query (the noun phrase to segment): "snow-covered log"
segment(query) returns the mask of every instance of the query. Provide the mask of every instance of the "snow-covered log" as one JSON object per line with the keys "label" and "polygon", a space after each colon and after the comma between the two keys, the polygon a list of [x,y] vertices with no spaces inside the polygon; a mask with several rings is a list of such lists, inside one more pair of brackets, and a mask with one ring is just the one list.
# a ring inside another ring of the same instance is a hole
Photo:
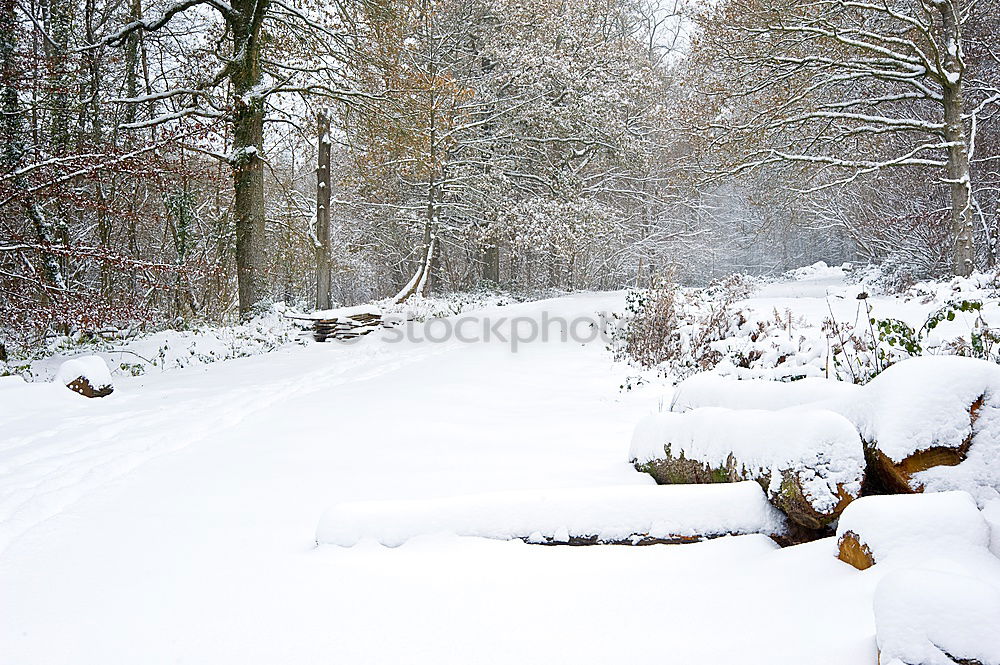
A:
{"label": "snow-covered log", "polygon": [[351,547],[366,537],[388,546],[397,546],[418,535],[445,534],[509,540],[520,539],[539,544],[565,544],[690,542],[718,536],[758,533],[781,536],[786,530],[785,518],[768,503],[762,491],[755,483],[738,483],[726,486],[670,487],[646,485],[503,492],[434,499],[355,502],[335,505],[326,512],[318,525],[316,543]]}
{"label": "snow-covered log", "polygon": [[981,502],[1000,494],[1000,366],[986,361],[955,356],[925,356],[905,360],[887,369],[865,386],[856,399],[842,401],[836,409],[855,423],[865,443],[872,479],[888,491],[896,493],[959,489],[969,491]]}
{"label": "snow-covered log", "polygon": [[971,549],[986,550],[990,541],[990,528],[969,493],[958,491],[912,495],[888,495],[863,497],[851,503],[842,514],[838,523],[838,558],[859,569],[864,569],[901,553],[913,556],[923,552],[935,555],[954,550]]}
{"label": "snow-covered log", "polygon": [[981,503],[1000,496],[1000,366],[990,362],[960,356],[925,356],[906,359],[885,370],[864,387],[825,379],[808,379],[787,383],[757,380],[734,380],[710,374],[697,375],[679,384],[670,410],[681,412],[708,406],[735,409],[811,410],[820,408],[836,411],[852,422],[864,441],[867,462],[868,486],[887,493],[907,493],[958,489],[970,492]]}
{"label": "snow-covered log", "polygon": [[638,470],[648,473],[660,484],[733,482],[744,480],[756,480],[765,490],[771,502],[787,514],[794,523],[810,529],[820,529],[832,522],[850,501],[859,496],[864,474],[864,454],[858,433],[849,421],[834,412],[821,410],[769,411],[705,408],[683,413],[663,413],[648,417],[636,425],[629,458]]}
{"label": "snow-covered log", "polygon": [[885,577],[876,588],[874,600],[878,662],[884,665],[1000,665],[1000,589],[983,579],[959,573],[914,568],[894,571]]}
{"label": "snow-covered log", "polygon": [[62,363],[55,377],[54,382],[65,386],[78,393],[87,397],[104,397],[111,394],[114,389],[109,368],[101,357],[94,355],[90,355],[71,359]]}

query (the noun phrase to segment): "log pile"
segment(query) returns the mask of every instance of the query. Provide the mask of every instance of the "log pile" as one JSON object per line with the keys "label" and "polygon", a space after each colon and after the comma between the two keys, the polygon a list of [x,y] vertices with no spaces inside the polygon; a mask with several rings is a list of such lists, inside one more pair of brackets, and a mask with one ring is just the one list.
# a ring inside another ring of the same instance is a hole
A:
{"label": "log pile", "polygon": [[384,325],[381,313],[373,312],[360,312],[360,313],[321,319],[314,319],[313,326],[313,339],[318,342],[323,342],[331,338],[339,340],[351,340],[370,333]]}

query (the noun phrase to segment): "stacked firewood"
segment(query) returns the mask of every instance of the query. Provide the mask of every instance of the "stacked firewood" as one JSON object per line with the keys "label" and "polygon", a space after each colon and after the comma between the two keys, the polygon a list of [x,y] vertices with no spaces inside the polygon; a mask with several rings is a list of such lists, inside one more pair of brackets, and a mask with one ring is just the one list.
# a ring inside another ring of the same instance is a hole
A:
{"label": "stacked firewood", "polygon": [[315,319],[313,325],[313,338],[318,342],[323,342],[331,338],[339,340],[350,340],[368,334],[384,324],[381,313],[373,312],[362,312],[346,316],[339,316],[331,318]]}

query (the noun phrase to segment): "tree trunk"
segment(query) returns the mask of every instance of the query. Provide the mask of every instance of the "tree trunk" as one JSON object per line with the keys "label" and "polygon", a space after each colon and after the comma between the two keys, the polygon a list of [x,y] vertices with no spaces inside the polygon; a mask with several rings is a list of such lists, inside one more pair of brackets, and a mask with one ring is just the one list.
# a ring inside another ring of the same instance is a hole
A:
{"label": "tree trunk", "polygon": [[490,243],[484,248],[483,255],[484,266],[483,271],[483,281],[495,285],[499,284],[500,278],[500,252],[499,248],[496,244]]}
{"label": "tree trunk", "polygon": [[330,225],[331,187],[331,145],[329,135],[329,120],[325,113],[318,114],[319,139],[318,144],[316,237],[316,309],[331,309]]}
{"label": "tree trunk", "polygon": [[264,96],[259,88],[261,81],[259,33],[265,2],[244,1],[234,4],[234,8],[244,18],[234,31],[234,57],[240,58],[232,76],[234,109],[232,170],[234,185],[234,207],[239,311],[242,318],[251,317],[268,299],[268,286],[265,270],[266,251],[263,161],[261,155],[263,148]]}
{"label": "tree trunk", "polygon": [[953,271],[955,275],[968,276],[975,267],[975,253],[972,223],[973,214],[969,149],[963,118],[964,105],[963,88],[964,65],[961,51],[962,37],[957,2],[940,2],[945,49],[942,49],[946,79],[943,83],[944,135],[948,143],[947,176],[951,200],[951,224],[953,244]]}
{"label": "tree trunk", "polygon": [[48,284],[58,290],[65,290],[66,283],[60,262],[57,257],[45,250],[56,243],[52,226],[28,189],[28,185],[23,176],[15,172],[24,165],[26,150],[23,139],[23,119],[16,84],[22,74],[17,57],[17,36],[20,28],[15,15],[16,3],[12,0],[3,0],[0,4],[0,112],[0,140],[1,144],[0,163],[5,171],[13,174],[12,188],[17,192],[25,213],[32,225],[39,243],[42,247],[41,253],[43,273]]}

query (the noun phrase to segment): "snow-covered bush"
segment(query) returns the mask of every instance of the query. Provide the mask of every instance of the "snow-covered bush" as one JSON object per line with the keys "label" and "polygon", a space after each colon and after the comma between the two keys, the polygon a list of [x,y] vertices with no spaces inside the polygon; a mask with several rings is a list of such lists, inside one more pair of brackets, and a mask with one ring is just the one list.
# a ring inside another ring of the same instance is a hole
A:
{"label": "snow-covered bush", "polygon": [[[889,367],[904,359],[930,354],[957,355],[999,362],[1000,330],[990,326],[982,316],[983,303],[977,300],[951,300],[931,311],[920,328],[914,328],[904,321],[894,318],[877,318],[871,305],[866,302],[867,322],[860,326],[837,321],[832,315],[824,323],[824,329],[832,341],[831,354],[838,375],[855,383],[866,383]],[[966,334],[943,338],[936,336],[934,331],[943,323],[955,321],[959,313],[975,315]]]}
{"label": "snow-covered bush", "polygon": [[290,343],[301,341],[302,328],[292,319],[286,317],[287,307],[276,305],[265,313],[247,322],[231,326],[194,326],[179,330],[165,329],[150,333],[124,332],[99,337],[76,335],[54,339],[46,348],[8,363],[7,373],[20,375],[27,379],[48,380],[54,376],[61,362],[81,354],[99,355],[110,367],[112,375],[125,376],[137,376],[147,372],[181,368],[267,353]]}
{"label": "snow-covered bush", "polygon": [[746,323],[745,315],[734,307],[736,302],[749,296],[753,290],[753,281],[744,275],[735,274],[704,289],[684,289],[667,276],[650,289],[628,291],[624,316],[613,318],[611,347],[616,359],[633,362],[646,369],[655,367],[674,376],[680,377],[715,367],[723,358],[722,352],[713,345],[732,336]]}
{"label": "snow-covered bush", "polygon": [[[996,290],[997,275],[976,275],[970,278],[916,284],[899,298],[900,302],[919,304],[925,312],[917,322],[884,315],[889,301],[876,299],[860,289],[828,297],[828,302],[841,299],[836,311],[828,305],[820,318],[814,310],[808,318],[793,308],[761,308],[755,300],[746,300],[754,283],[739,275],[705,289],[683,288],[668,281],[653,289],[629,291],[624,314],[613,321],[611,347],[616,359],[633,363],[642,369],[675,380],[706,370],[743,379],[754,378],[788,381],[809,377],[826,377],[863,385],[900,360],[923,355],[958,355],[1000,362],[1000,303]],[[793,271],[787,277],[792,280],[817,281],[846,278],[845,269],[816,265]],[[870,271],[861,275],[863,289],[875,283]],[[853,301],[857,295],[857,308],[845,308],[844,297]]]}
{"label": "snow-covered bush", "polygon": [[447,317],[487,307],[501,306],[557,294],[556,292],[530,295],[488,290],[477,290],[475,291],[449,293],[430,297],[412,296],[402,303],[397,304],[390,299],[376,303],[383,313],[402,317],[410,320],[423,321],[433,318]]}

